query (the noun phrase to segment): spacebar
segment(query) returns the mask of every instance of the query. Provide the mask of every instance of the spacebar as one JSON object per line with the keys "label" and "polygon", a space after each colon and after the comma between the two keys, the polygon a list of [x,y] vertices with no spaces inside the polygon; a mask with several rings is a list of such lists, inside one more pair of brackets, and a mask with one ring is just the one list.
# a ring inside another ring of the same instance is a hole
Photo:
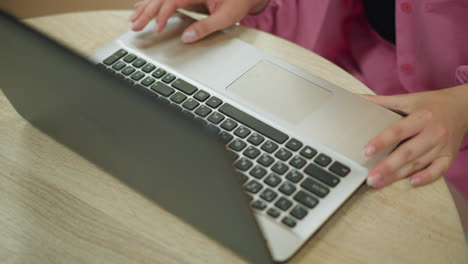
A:
{"label": "spacebar", "polygon": [[283,143],[289,138],[286,134],[251,116],[236,108],[229,104],[225,103],[219,109],[220,112],[234,119],[255,130],[274,140],[279,143]]}

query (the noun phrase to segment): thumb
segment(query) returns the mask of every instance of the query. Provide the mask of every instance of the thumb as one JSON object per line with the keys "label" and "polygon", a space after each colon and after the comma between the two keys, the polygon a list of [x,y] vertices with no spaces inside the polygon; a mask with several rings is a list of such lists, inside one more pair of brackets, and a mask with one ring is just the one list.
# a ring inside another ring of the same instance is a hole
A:
{"label": "thumb", "polygon": [[409,96],[404,94],[402,95],[385,96],[371,95],[366,95],[362,94],[360,96],[374,103],[397,113],[406,115],[413,111],[413,105],[410,101],[410,97]]}
{"label": "thumb", "polygon": [[217,10],[206,18],[201,20],[194,23],[185,30],[182,35],[182,41],[186,43],[191,43],[199,40],[203,38],[216,31],[221,30],[233,25],[239,21],[242,17],[242,15],[237,16],[232,14],[229,10],[225,4]]}

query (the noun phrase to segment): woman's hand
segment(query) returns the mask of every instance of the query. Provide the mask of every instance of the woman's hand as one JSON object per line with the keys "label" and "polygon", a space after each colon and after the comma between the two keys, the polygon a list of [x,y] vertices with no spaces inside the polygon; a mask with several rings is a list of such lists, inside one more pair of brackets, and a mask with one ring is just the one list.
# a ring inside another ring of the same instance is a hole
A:
{"label": "woman's hand", "polygon": [[444,174],[452,163],[459,150],[463,137],[468,131],[468,84],[452,88],[434,91],[392,96],[379,96],[363,95],[367,99],[388,109],[406,114],[406,117],[385,129],[365,146],[364,151],[365,155],[371,156],[395,144],[401,143],[395,150],[377,164],[369,173],[367,180],[368,185],[381,188],[397,180],[409,177],[413,186],[419,186],[432,182]]}
{"label": "woman's hand", "polygon": [[170,16],[179,8],[199,9],[204,7],[210,14],[207,18],[194,23],[185,30],[182,35],[182,40],[188,43],[196,41],[216,31],[226,28],[235,24],[248,14],[257,12],[266,6],[269,0],[145,0],[136,4],[134,13],[131,17],[132,27],[133,31],[139,31],[143,29],[153,17],[156,17],[157,25],[156,32],[161,32],[164,28]]}

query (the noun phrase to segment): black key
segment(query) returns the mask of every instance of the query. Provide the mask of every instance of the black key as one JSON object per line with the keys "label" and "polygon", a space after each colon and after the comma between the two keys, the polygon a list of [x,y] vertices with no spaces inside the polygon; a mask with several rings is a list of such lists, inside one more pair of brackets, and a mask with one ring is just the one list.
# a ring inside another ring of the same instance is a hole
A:
{"label": "black key", "polygon": [[184,116],[189,117],[187,118],[194,119],[195,117],[195,116],[192,112],[188,111],[183,111],[182,114],[183,112]]}
{"label": "black key", "polygon": [[331,158],[326,155],[322,154],[321,154],[315,158],[314,161],[315,163],[320,165],[322,166],[326,166],[331,162]]}
{"label": "black key", "polygon": [[261,155],[257,160],[257,162],[266,167],[267,167],[273,163],[274,159],[274,158],[269,155],[265,154]]}
{"label": "black key", "polygon": [[290,168],[287,165],[281,162],[277,162],[272,166],[271,170],[275,172],[280,175],[282,175]]}
{"label": "black key", "polygon": [[210,108],[204,105],[202,105],[196,109],[195,113],[200,116],[203,117],[205,117],[211,113],[213,111]]}
{"label": "black key", "polygon": [[119,50],[107,58],[103,61],[104,63],[105,64],[109,66],[111,65],[118,60],[127,54],[127,51],[126,51],[122,49]]}
{"label": "black key", "polygon": [[208,132],[213,133],[215,135],[219,133],[221,131],[217,126],[213,125],[209,124],[211,125],[208,125]]}
{"label": "black key", "polygon": [[284,143],[289,137],[284,133],[257,119],[245,113],[240,110],[229,104],[225,103],[219,109],[220,112],[231,117],[232,118],[261,133],[274,140],[279,143]]}
{"label": "black key", "polygon": [[233,136],[227,132],[223,131],[219,134],[219,136],[222,142],[224,142],[226,144],[230,141],[232,140]]}
{"label": "black key", "polygon": [[166,85],[161,82],[157,82],[151,86],[151,90],[153,90],[162,95],[167,97],[174,93],[175,91],[174,89]]}
{"label": "black key", "polygon": [[207,122],[203,119],[199,117],[195,117],[194,120],[201,124],[204,128],[205,127],[208,125],[208,122]]}
{"label": "black key", "polygon": [[[143,86],[137,83],[135,85],[135,82],[133,86],[136,88],[141,89],[145,89],[146,91],[146,87]],[[154,98],[158,98],[158,95],[154,93],[150,93],[156,97]]]}
{"label": "black key", "polygon": [[314,149],[308,146],[305,147],[301,150],[300,155],[306,158],[310,159],[317,154],[317,151]]}
{"label": "black key", "polygon": [[128,63],[130,63],[134,61],[137,57],[133,54],[128,54],[123,60]]}
{"label": "black key", "polygon": [[259,192],[263,187],[260,183],[254,180],[249,181],[244,187],[245,190],[249,192],[254,194]]}
{"label": "black key", "polygon": [[300,220],[304,218],[307,214],[308,213],[307,210],[300,206],[296,206],[295,208],[291,210],[290,214]]}
{"label": "black key", "polygon": [[285,211],[291,207],[292,203],[292,202],[287,199],[283,197],[279,198],[277,202],[276,201],[275,206],[284,211]]}
{"label": "black key", "polygon": [[286,147],[290,149],[291,150],[296,151],[300,149],[303,145],[301,142],[296,139],[293,138],[291,139],[286,143]]}
{"label": "black key", "polygon": [[329,189],[316,182],[311,179],[306,179],[301,183],[301,187],[322,198],[326,196],[329,192]]}
{"label": "black key", "polygon": [[196,108],[199,104],[197,101],[191,98],[188,99],[184,102],[182,106],[187,109],[190,110],[192,110]]}
{"label": "black key", "polygon": [[296,226],[296,221],[288,217],[284,217],[282,220],[282,223],[292,228]]}
{"label": "black key", "polygon": [[234,134],[242,138],[244,138],[252,132],[247,128],[245,126],[241,126],[237,128],[234,132]]}
{"label": "black key", "polygon": [[270,208],[267,212],[267,214],[274,218],[277,218],[280,214],[276,209],[272,208]]}
{"label": "black key", "polygon": [[288,160],[292,155],[292,154],[293,153],[288,150],[284,148],[279,149],[275,154],[275,158],[276,157],[284,161]]}
{"label": "black key", "polygon": [[159,79],[160,78],[165,74],[166,74],[166,71],[160,68],[161,69],[158,69],[154,72],[153,72],[152,76]]}
{"label": "black key", "polygon": [[214,125],[210,124],[207,123],[209,122],[204,121],[208,124],[208,132],[213,133],[213,135],[218,135],[221,130],[220,128]]}
{"label": "black key", "polygon": [[173,81],[176,77],[172,74],[169,73],[165,75],[161,80],[166,83],[168,84]]}
{"label": "black key", "polygon": [[273,153],[278,147],[278,145],[272,141],[270,140],[266,141],[261,147],[261,149],[269,153]]}
{"label": "black key", "polygon": [[236,174],[240,180],[243,185],[244,183],[250,178],[242,173],[236,171]]}
{"label": "black key", "polygon": [[281,185],[279,189],[279,191],[286,195],[290,195],[296,191],[296,187],[293,184],[286,181],[286,182]]}
{"label": "black key", "polygon": [[183,102],[185,99],[186,101],[187,96],[180,92],[177,92],[171,96],[170,100],[174,102],[179,104]]}
{"label": "black key", "polygon": [[137,59],[137,60],[133,62],[132,66],[137,67],[135,68],[139,68],[146,64],[146,61],[140,58]]}
{"label": "black key", "polygon": [[131,75],[131,79],[136,80],[134,81],[139,81],[141,79],[145,76],[144,73],[143,73],[139,71],[136,72]]}
{"label": "black key", "polygon": [[202,90],[198,90],[198,92],[197,92],[193,95],[193,99],[194,98],[201,102],[205,101],[209,96],[210,98],[210,94]]}
{"label": "black key", "polygon": [[295,200],[300,203],[311,209],[315,207],[318,203],[319,201],[306,193],[304,191],[300,191],[294,196],[294,200]]}
{"label": "black key", "polygon": [[107,68],[104,64],[100,63],[96,64],[97,68],[100,69],[105,70]]}
{"label": "black key", "polygon": [[220,134],[218,133],[222,130],[220,128],[214,125],[210,124],[209,126],[208,124],[208,132],[213,133],[215,135]]}
{"label": "black key", "polygon": [[212,113],[208,118],[208,122],[209,121],[215,124],[219,124],[222,120],[224,120],[225,117],[221,114],[217,112]]}
{"label": "black key", "polygon": [[117,71],[118,71],[125,67],[127,65],[124,62],[120,61],[119,61],[113,65],[112,68]]}
{"label": "black key", "polygon": [[281,183],[281,178],[275,174],[273,173],[270,174],[270,175],[265,178],[264,182],[270,186],[273,187],[275,187]]}
{"label": "black key", "polygon": [[131,74],[135,71],[135,68],[131,67],[132,66],[127,66],[126,68],[121,71],[121,73],[127,76]]}
{"label": "black key", "polygon": [[306,160],[298,156],[296,156],[292,158],[289,163],[290,165],[298,169],[302,168],[306,163]]}
{"label": "black key", "polygon": [[252,144],[256,146],[257,146],[263,142],[264,141],[264,137],[257,133],[253,133],[248,139],[247,141]]}
{"label": "black key", "polygon": [[125,80],[125,76],[119,73],[118,73],[115,75],[118,79]]}
{"label": "black key", "polygon": [[242,153],[246,156],[252,159],[254,159],[260,154],[260,150],[259,150],[256,148],[252,146],[250,146]]}
{"label": "black key", "polygon": [[293,170],[289,172],[286,176],[287,179],[295,183],[299,182],[303,177],[303,174],[295,170]]}
{"label": "black key", "polygon": [[179,106],[175,104],[171,104],[168,106],[171,106],[169,107],[175,111],[180,112],[184,110]]}
{"label": "black key", "polygon": [[266,203],[262,202],[264,201],[257,200],[256,201],[252,203],[252,207],[258,210],[263,210],[267,207]]}
{"label": "black key", "polygon": [[267,190],[264,190],[260,196],[263,199],[268,202],[270,202],[274,200],[278,195],[277,193],[270,189],[265,189]]}
{"label": "black key", "polygon": [[170,101],[168,100],[164,97],[159,97],[158,96],[157,101],[163,105],[167,105],[168,106],[170,105]]}
{"label": "black key", "polygon": [[176,79],[172,84],[172,86],[178,89],[187,94],[192,95],[196,90],[197,92],[198,88],[192,85],[181,79]]}
{"label": "black key", "polygon": [[249,172],[250,175],[258,179],[260,179],[264,177],[266,175],[267,171],[263,168],[262,167],[257,165]]}
{"label": "black key", "polygon": [[249,169],[253,164],[251,161],[245,158],[240,158],[234,165],[235,167],[242,171],[245,171]]}
{"label": "black key", "polygon": [[349,174],[350,170],[350,168],[337,161],[336,161],[330,166],[329,170],[333,172],[338,175],[343,177]]}
{"label": "black key", "polygon": [[213,96],[209,98],[206,103],[207,105],[213,108],[216,108],[222,104],[223,102],[222,100],[214,96]]}
{"label": "black key", "polygon": [[229,144],[229,148],[234,150],[236,151],[240,151],[245,148],[247,144],[241,140],[240,139],[236,139],[234,140]]}
{"label": "black key", "polygon": [[149,86],[153,84],[155,81],[155,79],[151,77],[147,77],[140,83],[143,84],[145,86]]}
{"label": "black key", "polygon": [[339,182],[340,181],[338,177],[334,176],[330,173],[324,170],[313,164],[309,164],[304,170],[304,172],[313,177],[328,185],[332,187],[336,186]]}
{"label": "black key", "polygon": [[210,94],[202,90],[197,91],[194,95],[194,98],[198,100],[199,101],[203,102],[204,101],[211,96],[210,95]]}
{"label": "black key", "polygon": [[142,71],[146,73],[151,73],[149,72],[153,71],[156,67],[152,64],[149,63],[145,65],[142,69]]}
{"label": "black key", "polygon": [[231,131],[236,127],[237,127],[238,124],[234,121],[232,119],[228,119],[224,121],[221,125],[222,128],[226,130]]}

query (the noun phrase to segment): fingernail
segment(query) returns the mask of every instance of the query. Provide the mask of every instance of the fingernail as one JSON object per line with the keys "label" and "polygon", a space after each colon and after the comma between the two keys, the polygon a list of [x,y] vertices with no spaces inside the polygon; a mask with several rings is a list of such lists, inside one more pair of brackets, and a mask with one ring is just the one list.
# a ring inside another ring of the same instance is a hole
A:
{"label": "fingernail", "polygon": [[373,188],[377,187],[379,182],[381,182],[381,175],[377,173],[378,174],[371,175],[371,176],[367,178],[366,182],[368,186],[375,187]]}
{"label": "fingernail", "polygon": [[411,178],[411,180],[410,180],[412,185],[415,186],[419,185],[421,182],[422,181],[421,178],[417,177],[415,178]]}
{"label": "fingernail", "polygon": [[197,40],[197,34],[195,30],[193,29],[188,29],[190,30],[186,30],[182,35],[182,41],[186,43],[195,42],[193,41]]}
{"label": "fingernail", "polygon": [[371,145],[364,148],[364,154],[369,157],[370,156],[372,156],[375,152],[376,149],[375,148],[373,145]]}

